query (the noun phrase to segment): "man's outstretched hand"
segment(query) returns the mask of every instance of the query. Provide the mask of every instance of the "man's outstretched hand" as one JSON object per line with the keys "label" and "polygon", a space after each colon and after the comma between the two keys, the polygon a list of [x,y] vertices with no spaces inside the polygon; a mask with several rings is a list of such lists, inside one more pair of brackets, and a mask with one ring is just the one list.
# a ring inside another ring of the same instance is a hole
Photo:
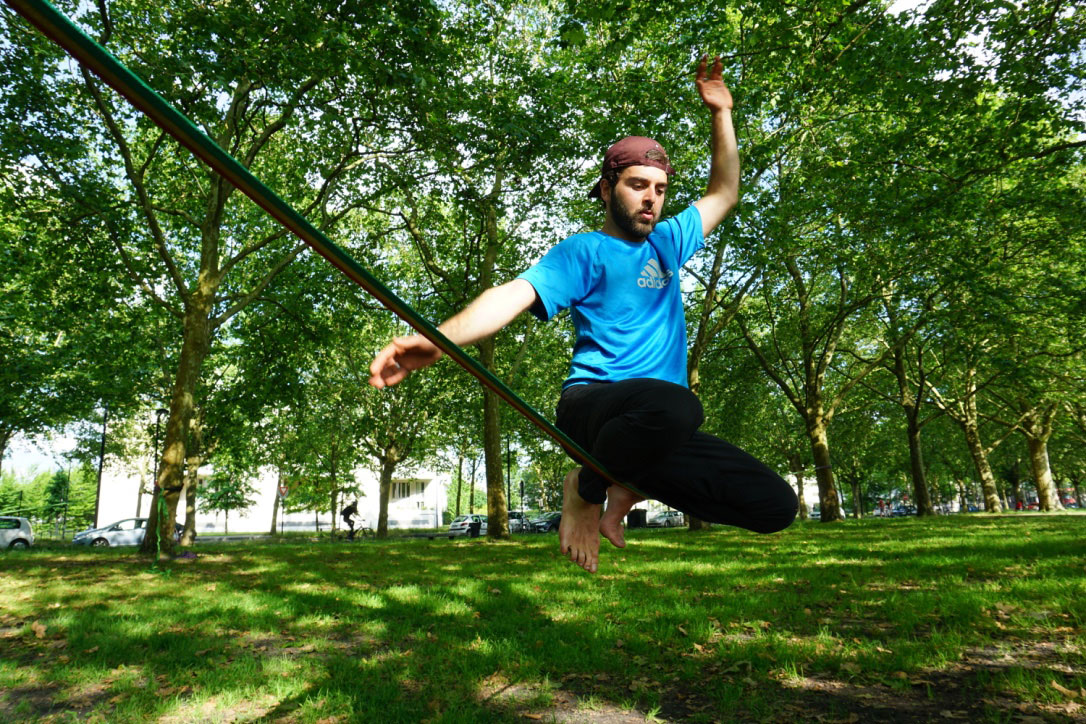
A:
{"label": "man's outstretched hand", "polygon": [[708,56],[703,54],[698,67],[695,81],[699,93],[706,106],[713,112],[724,110],[731,110],[733,106],[733,100],[730,91],[723,81],[722,76],[722,63],[719,56],[715,57],[711,70],[706,74]]}
{"label": "man's outstretched hand", "polygon": [[397,384],[407,377],[412,371],[426,367],[438,361],[444,353],[428,339],[418,334],[407,337],[397,337],[377,354],[370,367],[369,384],[378,389]]}

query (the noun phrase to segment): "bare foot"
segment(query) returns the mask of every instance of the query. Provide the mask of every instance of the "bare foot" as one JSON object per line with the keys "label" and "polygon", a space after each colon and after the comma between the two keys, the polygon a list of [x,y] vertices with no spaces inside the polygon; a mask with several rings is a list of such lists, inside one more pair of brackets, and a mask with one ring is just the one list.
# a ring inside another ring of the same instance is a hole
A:
{"label": "bare foot", "polygon": [[590,573],[596,573],[598,565],[600,510],[602,505],[588,503],[578,493],[578,479],[580,468],[575,468],[568,473],[564,481],[564,492],[562,516],[559,528],[560,552]]}
{"label": "bare foot", "polygon": [[644,498],[619,485],[612,485],[608,488],[606,509],[601,517],[599,529],[601,534],[616,547],[621,548],[625,547],[624,530],[622,523],[624,518],[633,505],[644,500]]}

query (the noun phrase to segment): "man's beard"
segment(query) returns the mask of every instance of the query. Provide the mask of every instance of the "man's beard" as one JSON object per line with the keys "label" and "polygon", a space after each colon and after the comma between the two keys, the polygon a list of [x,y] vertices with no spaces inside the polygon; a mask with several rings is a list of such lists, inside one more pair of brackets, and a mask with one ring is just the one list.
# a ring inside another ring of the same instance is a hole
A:
{"label": "man's beard", "polygon": [[654,215],[652,222],[645,222],[636,217],[642,212],[641,207],[633,212],[614,196],[612,196],[612,216],[617,226],[631,236],[642,239],[648,236],[653,230],[657,221]]}

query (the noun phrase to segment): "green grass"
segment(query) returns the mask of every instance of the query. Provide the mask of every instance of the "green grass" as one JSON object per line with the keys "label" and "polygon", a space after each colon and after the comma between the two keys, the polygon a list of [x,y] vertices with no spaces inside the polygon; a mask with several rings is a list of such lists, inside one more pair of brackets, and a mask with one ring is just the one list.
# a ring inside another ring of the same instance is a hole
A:
{"label": "green grass", "polygon": [[720,527],[702,535],[680,530],[630,531],[623,552],[605,546],[599,575],[588,576],[558,556],[556,535],[522,536],[510,541],[424,539],[350,543],[260,543],[196,546],[196,560],[166,562],[158,574],[130,551],[49,548],[0,555],[0,721],[349,721],[414,722],[683,720],[688,721],[979,721],[1064,720],[1086,714],[1086,516],[1064,515],[872,520],[834,525],[800,524],[768,537]]}

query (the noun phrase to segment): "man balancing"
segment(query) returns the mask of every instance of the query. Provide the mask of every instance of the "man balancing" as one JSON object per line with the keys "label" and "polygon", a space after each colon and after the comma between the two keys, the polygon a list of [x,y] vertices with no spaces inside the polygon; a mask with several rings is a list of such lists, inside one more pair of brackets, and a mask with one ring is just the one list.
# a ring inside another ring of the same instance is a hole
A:
{"label": "man balancing", "polygon": [[[738,201],[739,156],[731,115],[733,101],[717,57],[707,75],[705,56],[697,68],[696,86],[712,117],[710,178],[704,196],[679,214],[658,224],[672,170],[662,145],[645,137],[627,137],[614,144],[605,154],[600,179],[589,195],[602,199],[606,217],[601,230],[573,235],[552,248],[540,261],[511,282],[488,290],[438,329],[461,347],[494,334],[527,309],[544,321],[569,307],[576,334],[571,370],[558,403],[556,425],[603,464],[614,477],[676,509],[702,519],[764,533],[780,531],[793,521],[799,501],[789,485],[760,461],[726,441],[697,430],[704,420],[702,405],[687,386],[685,318],[677,273]],[[622,518],[641,497],[620,485],[611,485],[592,469],[574,469],[565,478],[559,550],[588,572],[597,572],[600,534],[617,547],[625,547]],[[399,383],[412,371],[435,363],[443,353],[424,336],[397,337],[373,359],[370,384],[378,388]]]}

